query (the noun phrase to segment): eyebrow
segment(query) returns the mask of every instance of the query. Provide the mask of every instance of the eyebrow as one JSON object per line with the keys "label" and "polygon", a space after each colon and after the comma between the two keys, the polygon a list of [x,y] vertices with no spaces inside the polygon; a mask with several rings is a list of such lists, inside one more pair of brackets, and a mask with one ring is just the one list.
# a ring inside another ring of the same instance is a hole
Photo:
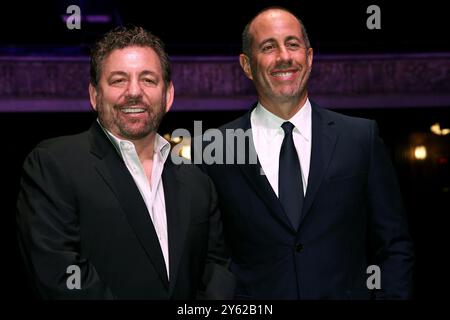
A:
{"label": "eyebrow", "polygon": [[[274,38],[269,38],[264,40],[260,43],[259,48],[261,48],[264,44],[268,43],[272,43],[275,42],[276,44],[277,40]],[[290,35],[291,36],[287,36],[284,40],[285,42],[288,41],[292,40],[296,40],[303,43],[303,42],[300,38],[296,36]]]}
{"label": "eyebrow", "polygon": [[[108,76],[108,78],[110,78],[114,76],[128,76],[128,74],[126,72],[122,71],[112,71]],[[144,76],[149,75],[153,76],[157,78],[160,77],[157,75],[159,74],[155,72],[150,70],[145,70],[140,73],[140,76]]]}
{"label": "eyebrow", "polygon": [[117,75],[120,76],[127,76],[127,74],[125,72],[121,71],[112,71],[108,76],[108,78],[110,78]]}
{"label": "eyebrow", "polygon": [[304,42],[303,40],[296,36],[290,36],[286,37],[285,41],[296,40],[300,42]]}
{"label": "eyebrow", "polygon": [[153,71],[149,70],[145,70],[140,73],[141,77],[143,74],[143,76],[150,75],[156,78],[159,78],[160,76],[159,74]]}

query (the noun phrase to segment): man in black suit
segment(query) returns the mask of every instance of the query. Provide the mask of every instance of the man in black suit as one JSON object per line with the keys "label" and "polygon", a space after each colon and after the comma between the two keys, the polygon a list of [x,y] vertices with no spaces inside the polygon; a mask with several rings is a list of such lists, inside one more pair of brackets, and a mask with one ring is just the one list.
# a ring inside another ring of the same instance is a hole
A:
{"label": "man in black suit", "polygon": [[39,297],[53,299],[191,299],[199,296],[209,298],[225,298],[229,275],[221,265],[225,263],[220,220],[215,190],[209,178],[196,167],[171,163],[170,144],[156,132],[162,118],[172,105],[174,92],[167,55],[160,40],[141,27],[114,29],[96,44],[91,55],[91,76],[89,90],[91,104],[98,113],[98,117],[89,130],[77,135],[55,138],[40,143],[25,160],[20,192],[17,205],[20,247]]}
{"label": "man in black suit", "polygon": [[[307,82],[312,68],[313,54],[304,26],[298,18],[284,8],[268,8],[256,15],[245,28],[243,35],[243,52],[240,56],[240,63],[247,77],[253,81],[258,95],[258,101],[247,114],[220,128],[224,137],[231,136],[228,132],[235,132],[234,137],[250,132],[246,146],[236,145],[237,140],[226,141],[223,159],[228,159],[229,152],[234,152],[234,162],[223,165],[206,161],[201,167],[213,180],[219,196],[219,205],[223,216],[225,237],[231,253],[231,270],[237,278],[236,298],[241,299],[410,299],[412,283],[413,251],[394,171],[374,121],[345,116],[321,108],[307,97]],[[244,152],[246,162],[240,165],[239,158]],[[251,163],[254,153],[258,159]]]}

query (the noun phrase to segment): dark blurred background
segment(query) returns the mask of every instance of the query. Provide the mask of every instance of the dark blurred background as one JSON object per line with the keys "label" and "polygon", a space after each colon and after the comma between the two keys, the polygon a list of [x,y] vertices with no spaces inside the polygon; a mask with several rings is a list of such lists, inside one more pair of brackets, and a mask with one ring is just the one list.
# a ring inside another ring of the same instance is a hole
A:
{"label": "dark blurred background", "polygon": [[[86,48],[105,31],[116,25],[131,23],[144,26],[166,41],[169,53],[179,55],[238,54],[240,50],[240,37],[243,27],[256,12],[269,5],[279,5],[287,7],[298,14],[306,26],[316,53],[395,52],[413,52],[450,51],[450,42],[448,38],[448,12],[444,2],[434,0],[418,3],[407,1],[306,1],[299,0],[283,1],[252,0],[246,1],[200,1],[196,0],[184,1],[93,0],[89,1],[64,0],[62,1],[51,0],[47,1],[31,1],[23,3],[19,1],[6,1],[2,3],[1,13],[1,46],[8,52],[35,53],[40,52],[44,54],[62,52],[61,46],[71,47],[72,52],[87,53]],[[68,6],[74,4],[79,6],[85,18],[82,22],[82,29],[76,32],[67,29],[61,18],[65,13]],[[366,26],[367,17],[366,8],[373,3],[381,8],[382,29],[376,31],[368,30]]]}
{"label": "dark blurred background", "polygon": [[[330,69],[317,67],[311,98],[316,91],[320,101],[339,112],[376,120],[397,171],[417,255],[415,294],[417,300],[444,299],[447,295],[449,261],[446,257],[449,242],[447,238],[450,209],[450,102],[450,66],[449,14],[442,2],[378,1],[210,1],[71,1],[22,2],[16,1],[2,3],[0,9],[0,89],[0,134],[5,146],[2,158],[5,177],[2,182],[2,192],[6,203],[1,231],[2,236],[4,277],[2,282],[5,295],[11,298],[31,300],[32,296],[17,247],[15,225],[15,205],[23,160],[29,151],[40,141],[46,138],[80,132],[87,129],[95,118],[95,114],[89,111],[87,97],[87,78],[73,78],[71,82],[50,85],[82,88],[77,97],[69,96],[82,107],[74,107],[61,103],[67,96],[59,95],[56,106],[49,111],[44,105],[54,103],[52,91],[33,92],[44,78],[22,91],[21,77],[31,77],[26,71],[51,59],[55,66],[48,74],[57,78],[58,64],[66,58],[79,59],[85,68],[90,45],[106,31],[115,26],[131,23],[144,26],[163,39],[169,53],[180,64],[194,65],[218,56],[227,63],[238,63],[236,57],[240,52],[240,37],[243,27],[256,12],[269,5],[282,5],[297,13],[304,22],[317,58],[325,67],[331,58]],[[253,99],[250,83],[244,83],[239,107],[230,102],[225,96],[216,95],[208,104],[195,102],[203,98],[200,93],[188,88],[180,90],[179,107],[168,113],[160,129],[161,134],[171,133],[175,128],[192,128],[194,120],[203,120],[203,129],[219,126],[247,112],[244,102]],[[328,85],[320,79],[329,77],[358,84],[359,80],[346,77],[374,72],[360,69],[373,67],[372,59],[396,76],[391,86],[383,86],[390,79],[385,75],[378,87],[373,84],[328,92],[329,88],[340,87],[340,83]],[[82,15],[81,30],[68,30],[63,18],[69,5],[80,6]],[[381,8],[381,30],[366,29],[367,8],[372,3]],[[185,74],[183,79],[174,79],[181,89],[190,76]],[[202,78],[197,76],[191,86],[203,87]],[[402,64],[403,77],[394,70]],[[335,62],[346,67],[342,70],[333,66]],[[338,76],[329,74],[338,69]]]}

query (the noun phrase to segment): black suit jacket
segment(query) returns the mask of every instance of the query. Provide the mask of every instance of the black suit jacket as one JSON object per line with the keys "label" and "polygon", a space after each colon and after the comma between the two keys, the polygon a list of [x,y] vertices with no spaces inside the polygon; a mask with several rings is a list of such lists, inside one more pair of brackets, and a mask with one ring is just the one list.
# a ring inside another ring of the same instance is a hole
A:
{"label": "black suit jacket", "polygon": [[[246,164],[203,164],[202,168],[214,181],[219,197],[219,205],[223,216],[225,236],[231,251],[232,260],[231,269],[237,277],[236,299],[335,299],[410,298],[412,282],[413,251],[394,171],[384,146],[378,135],[375,121],[344,116],[321,108],[312,101],[312,147],[309,176],[300,225],[297,232],[292,226],[269,182],[261,172],[259,162],[255,164]],[[367,289],[366,281],[370,275],[365,272],[370,264],[381,268],[381,290],[375,292]],[[219,129],[225,135],[226,130],[251,129],[250,112]],[[223,160],[233,147],[236,163],[238,151],[227,139]],[[250,138],[245,152],[254,151],[254,145]]]}
{"label": "black suit jacket", "polygon": [[[57,138],[45,141],[38,145],[25,160],[17,208],[18,212],[19,240],[25,261],[39,295],[44,298],[118,299],[195,299],[198,290],[206,291],[213,298],[226,297],[226,286],[230,283],[218,281],[227,277],[220,265],[225,264],[221,228],[216,194],[210,179],[194,166],[172,164],[169,157],[165,164],[162,176],[165,196],[168,230],[170,281],[167,276],[165,264],[159,242],[146,206],[132,177],[120,156],[96,121],[88,131],[77,135]],[[79,266],[81,273],[81,289],[68,289],[66,282],[70,274],[66,269],[71,265]],[[222,293],[206,285],[211,281],[215,284],[220,283]]]}

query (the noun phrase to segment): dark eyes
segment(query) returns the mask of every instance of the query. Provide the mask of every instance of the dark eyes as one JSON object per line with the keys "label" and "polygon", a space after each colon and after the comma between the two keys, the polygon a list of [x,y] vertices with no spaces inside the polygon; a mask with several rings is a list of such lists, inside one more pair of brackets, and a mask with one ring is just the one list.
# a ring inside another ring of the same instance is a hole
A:
{"label": "dark eyes", "polygon": [[146,79],[143,79],[144,82],[148,84],[156,84],[156,81],[152,79],[144,78]]}
{"label": "dark eyes", "polygon": [[[119,85],[125,83],[127,80],[125,78],[121,78],[119,79],[115,79],[110,82],[111,85]],[[147,78],[143,78],[145,79],[140,80],[146,84],[151,85],[156,85],[157,83],[157,81],[153,79]]]}
{"label": "dark eyes", "polygon": [[[277,46],[274,44],[267,44],[263,46],[261,50],[265,53],[268,53],[274,50]],[[295,50],[301,47],[300,43],[294,42],[289,42],[285,44],[286,48],[293,50]]]}
{"label": "dark eyes", "polygon": [[300,44],[295,42],[291,43],[289,43],[286,45],[287,47],[296,48],[300,47]]}
{"label": "dark eyes", "polygon": [[262,50],[263,52],[267,52],[274,49],[276,47],[273,45],[267,45],[263,46]]}
{"label": "dark eyes", "polygon": [[116,80],[112,80],[111,83],[112,84],[119,84],[124,82],[126,80],[124,79],[114,79]]}

